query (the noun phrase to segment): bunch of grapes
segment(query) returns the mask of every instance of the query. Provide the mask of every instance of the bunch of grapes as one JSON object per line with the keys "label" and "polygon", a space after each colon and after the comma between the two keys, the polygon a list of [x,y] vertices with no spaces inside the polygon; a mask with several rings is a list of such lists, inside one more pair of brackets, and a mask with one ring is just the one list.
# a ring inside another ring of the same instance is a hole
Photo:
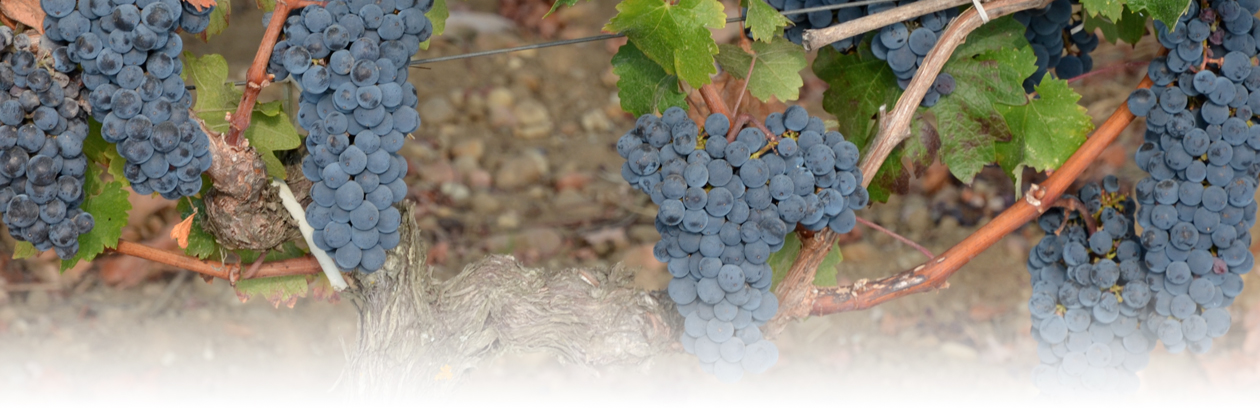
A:
{"label": "bunch of grapes", "polygon": [[84,140],[88,134],[87,113],[80,105],[83,87],[78,76],[50,70],[49,56],[26,34],[14,34],[10,28],[0,26],[0,214],[12,237],[32,243],[39,252],[54,248],[61,259],[69,259],[78,253],[78,236],[93,230],[94,216],[79,209],[84,197],[83,188],[88,159],[82,153]]}
{"label": "bunch of grapes", "polygon": [[1073,6],[1078,0],[1056,0],[1044,8],[1017,12],[1013,17],[1026,27],[1025,37],[1030,43],[1036,56],[1037,71],[1024,81],[1024,89],[1031,94],[1050,69],[1054,69],[1056,76],[1062,79],[1074,78],[1092,70],[1093,62],[1089,54],[1099,45],[1099,39],[1092,32],[1084,29],[1083,21],[1079,19],[1073,22]]}
{"label": "bunch of grapes", "polygon": [[373,272],[384,266],[387,251],[399,245],[401,214],[393,205],[406,197],[407,161],[396,153],[403,147],[405,137],[420,127],[415,86],[408,82],[408,60],[432,34],[432,24],[425,15],[432,6],[432,0],[348,1],[335,0],[324,6],[308,6],[285,18],[284,39],[276,44],[269,69],[278,78],[292,76],[303,89],[298,114],[299,125],[308,132],[305,143],[308,153],[302,164],[303,174],[313,182],[310,192],[313,202],[306,208],[306,220],[315,230],[313,241],[318,247],[333,254],[339,269]]}
{"label": "bunch of grapes", "polygon": [[[921,16],[912,21],[896,23],[882,28],[874,38],[871,45],[872,53],[878,58],[887,62],[897,78],[899,86],[904,90],[913,78],[926,55],[931,51],[950,19],[957,15],[956,9],[948,9]],[[940,73],[920,103],[926,107],[934,106],[942,96],[951,94],[956,85],[952,76],[946,73]],[[888,7],[893,7],[893,3],[882,3]]]}
{"label": "bunch of grapes", "polygon": [[87,98],[93,118],[102,123],[101,134],[106,141],[115,144],[119,154],[127,160],[124,172],[134,191],[140,194],[159,193],[163,198],[174,199],[199,193],[202,186],[201,174],[210,168],[209,140],[196,121],[190,119],[191,98],[180,75],[183,66],[180,60],[183,44],[176,31],[180,29],[192,33],[205,31],[213,7],[202,10],[178,0],[40,0],[46,15],[44,23],[45,37],[59,46],[52,52],[55,70],[74,73],[81,68],[83,83],[90,92]]}
{"label": "bunch of grapes", "polygon": [[[1041,363],[1033,371],[1034,382],[1044,392],[1051,395],[1070,394],[1096,395],[1133,392],[1138,386],[1137,372],[1146,366],[1155,344],[1155,335],[1142,325],[1147,321],[1152,293],[1143,261],[1143,249],[1134,231],[1134,213],[1137,206],[1132,199],[1119,192],[1119,183],[1115,177],[1109,176],[1099,185],[1086,185],[1079,190],[1079,197],[1089,214],[1083,214],[1055,208],[1043,214],[1037,222],[1047,235],[1030,252],[1027,268],[1031,275],[1033,292],[1029,305],[1033,326],[1032,335],[1038,344],[1038,353]],[[1097,227],[1093,233],[1087,229],[1091,226]]]}
{"label": "bunch of grapes", "polygon": [[837,132],[826,132],[821,119],[811,116],[801,107],[795,106],[765,119],[772,137],[753,127],[732,132],[731,122],[722,114],[709,115],[702,130],[679,108],[670,108],[660,117],[645,115],[617,143],[618,153],[628,161],[622,167],[622,176],[632,186],[650,195],[659,208],[655,223],[662,237],[653,252],[673,276],[667,291],[686,321],[680,338],[685,350],[699,357],[702,369],[729,383],[740,379],[745,372],[760,373],[776,362],[779,350],[763,337],[758,327],[776,315],[779,302],[770,290],[773,274],[767,262],[771,254],[783,247],[785,237],[799,224],[814,231],[827,227],[844,234],[857,224],[853,210],[865,207],[870,197],[861,183],[858,148]]}
{"label": "bunch of grapes", "polygon": [[[806,13],[787,15],[788,20],[793,21],[793,25],[785,29],[784,36],[790,41],[797,44],[802,44],[804,31],[810,29],[820,29],[867,16],[866,7],[847,7],[838,9],[815,11]],[[846,3],[849,0],[754,0],[758,1],[765,1],[779,12],[785,12],[807,8]],[[861,42],[862,36],[858,35],[831,44],[832,48],[841,52],[850,50]],[[868,7],[879,7],[879,5],[871,5]]]}
{"label": "bunch of grapes", "polygon": [[[1243,290],[1242,276],[1254,266],[1249,231],[1255,221],[1257,205],[1254,200],[1260,168],[1260,127],[1254,127],[1251,99],[1260,91],[1260,69],[1252,63],[1255,58],[1254,40],[1243,42],[1237,39],[1252,36],[1260,3],[1249,2],[1247,8],[1232,0],[1210,2],[1210,8],[1191,7],[1173,32],[1161,31],[1160,40],[1168,49],[1167,56],[1153,59],[1147,72],[1156,87],[1134,91],[1127,100],[1131,113],[1146,117],[1146,140],[1135,154],[1136,164],[1150,175],[1136,185],[1136,197],[1143,206],[1138,213],[1147,268],[1156,274],[1151,285],[1155,293],[1152,308],[1154,312],[1148,324],[1169,351],[1176,353],[1188,348],[1193,354],[1209,351],[1213,339],[1227,333],[1231,319],[1226,309]],[[1201,33],[1207,28],[1218,28],[1214,34]]]}

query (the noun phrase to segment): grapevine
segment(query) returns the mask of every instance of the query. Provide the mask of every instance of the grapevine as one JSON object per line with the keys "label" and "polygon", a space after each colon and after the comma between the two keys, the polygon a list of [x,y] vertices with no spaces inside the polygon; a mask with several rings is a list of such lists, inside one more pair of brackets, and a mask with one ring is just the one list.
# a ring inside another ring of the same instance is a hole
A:
{"label": "grapevine", "polygon": [[[484,359],[515,348],[547,349],[578,365],[637,363],[662,352],[685,352],[721,382],[755,381],[745,375],[772,372],[783,357],[775,339],[792,320],[864,309],[907,295],[946,288],[948,277],[1001,238],[1032,221],[1042,234],[1027,256],[1030,336],[1038,345],[1030,383],[1048,396],[1091,397],[1136,393],[1153,351],[1205,353],[1231,331],[1234,305],[1256,260],[1250,251],[1260,178],[1260,137],[1252,101],[1260,90],[1260,0],[1172,0],[1085,2],[1073,0],[891,0],[860,3],[820,0],[621,0],[603,35],[414,61],[441,34],[449,11],[444,0],[261,1],[265,33],[244,82],[232,82],[223,56],[187,54],[181,33],[210,40],[228,27],[230,8],[207,0],[5,0],[0,29],[0,214],[21,258],[52,250],[66,268],[113,251],[228,280],[243,299],[255,296],[290,305],[308,290],[351,297],[361,315],[361,342],[349,364],[361,395],[376,388],[425,389],[415,378],[454,378]],[[635,126],[605,144],[620,156],[622,187],[651,205],[657,240],[651,251],[671,278],[663,291],[633,291],[622,268],[527,269],[508,257],[490,257],[449,280],[431,279],[406,177],[416,169],[399,152],[422,131],[414,65],[624,37],[611,61],[620,107]],[[860,224],[887,231],[857,215],[871,204],[908,191],[910,180],[938,161],[961,183],[971,183],[986,167],[998,167],[1013,181],[1020,200],[939,256],[907,240],[929,260],[903,273],[841,285],[817,272],[837,260],[837,239]],[[1070,82],[1094,74],[1094,51],[1104,42],[1134,44],[1149,34],[1161,47],[1143,81],[1097,130]],[[178,253],[120,239],[131,208],[124,190],[177,203],[184,219],[172,233]],[[1144,140],[1131,156],[1146,176],[1133,182],[1110,175],[1067,194],[1068,187],[1138,117],[1145,125]],[[274,85],[295,87],[293,102],[259,102],[260,93]],[[806,68],[825,86],[820,113],[808,102]],[[718,45],[713,30],[739,25],[728,44]],[[1025,188],[1029,170],[1046,176]],[[553,12],[579,0],[557,0]]]}

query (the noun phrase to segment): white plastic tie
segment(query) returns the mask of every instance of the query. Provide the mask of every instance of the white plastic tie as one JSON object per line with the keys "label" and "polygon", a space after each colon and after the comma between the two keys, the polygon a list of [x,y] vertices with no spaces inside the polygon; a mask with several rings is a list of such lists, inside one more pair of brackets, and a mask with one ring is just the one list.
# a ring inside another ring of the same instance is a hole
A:
{"label": "white plastic tie", "polygon": [[989,23],[990,19],[985,9],[982,5],[980,0],[972,0],[973,5],[977,10],[984,24],[985,23]]}
{"label": "white plastic tie", "polygon": [[313,242],[314,229],[307,223],[304,210],[286,183],[273,178],[272,185],[278,188],[281,201],[286,209],[299,225],[299,229],[311,252],[315,256],[331,285],[337,291],[341,291],[347,288],[348,286],[332,258]]}

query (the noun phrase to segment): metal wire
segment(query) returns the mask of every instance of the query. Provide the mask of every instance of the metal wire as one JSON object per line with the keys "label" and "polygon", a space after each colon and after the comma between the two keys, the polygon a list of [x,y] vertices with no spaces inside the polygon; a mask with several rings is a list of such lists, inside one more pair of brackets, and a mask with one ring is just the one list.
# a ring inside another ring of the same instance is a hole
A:
{"label": "metal wire", "polygon": [[[619,38],[627,35],[623,33],[605,34],[575,39],[547,42],[522,46],[439,57],[413,60],[409,62],[408,66],[413,67],[432,63],[489,56],[520,51],[539,49]],[[837,10],[847,8],[894,2],[900,0],[867,0],[863,1],[833,5],[819,6],[779,12],[781,15],[788,16],[824,11]],[[727,18],[726,23],[740,22],[746,20],[746,14],[739,17]],[[241,81],[233,83],[237,86],[242,86],[248,83]]]}

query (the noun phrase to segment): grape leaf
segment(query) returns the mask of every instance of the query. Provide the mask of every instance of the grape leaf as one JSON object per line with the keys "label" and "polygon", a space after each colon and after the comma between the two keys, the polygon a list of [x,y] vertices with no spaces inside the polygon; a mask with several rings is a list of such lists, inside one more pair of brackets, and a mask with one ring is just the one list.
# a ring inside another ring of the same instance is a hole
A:
{"label": "grape leaf", "polygon": [[557,10],[562,6],[572,7],[575,6],[578,0],[556,0],[554,4],[544,16],[545,18]]}
{"label": "grape leaf", "polygon": [[209,24],[204,32],[197,36],[204,41],[208,41],[212,37],[219,35],[228,28],[230,21],[231,7],[230,0],[219,0],[221,4],[213,10],[209,16]]}
{"label": "grape leaf", "polygon": [[1040,171],[1058,167],[1078,149],[1094,126],[1084,107],[1077,104],[1080,96],[1069,87],[1065,81],[1046,76],[1036,90],[1039,98],[1023,106],[996,105],[998,110],[1004,115],[1013,135],[1012,141],[998,145],[999,163],[1014,179],[1025,165]]}
{"label": "grape leaf", "polygon": [[[997,161],[995,143],[1010,141],[1013,136],[1002,114],[995,108],[995,104],[1022,105],[1027,102],[1022,86],[1022,81],[1036,69],[1035,58],[1029,47],[1021,50],[1004,49],[973,56],[956,55],[944,66],[944,72],[956,78],[956,89],[952,94],[945,96],[930,110],[936,117],[940,143],[940,159],[957,179],[967,184],[989,163]],[[911,155],[911,160],[922,161],[927,157]]]}
{"label": "grape leaf", "polygon": [[283,111],[283,105],[278,101],[257,104],[252,115],[250,124],[244,134],[249,139],[250,143],[259,153],[267,167],[268,172],[272,177],[286,178],[286,172],[283,164],[276,158],[274,151],[292,150],[298,148],[302,143],[301,138],[287,115]]}
{"label": "grape leaf", "polygon": [[[777,290],[777,286],[785,277],[790,268],[800,253],[802,244],[797,234],[790,234],[785,237],[783,248],[772,254],[767,263],[772,267],[773,277],[771,290]],[[813,284],[818,287],[833,287],[837,285],[837,266],[844,260],[839,246],[833,244],[815,273]]]}
{"label": "grape leaf", "polygon": [[90,214],[95,218],[95,227],[89,232],[82,234],[78,237],[79,251],[72,259],[62,261],[61,267],[62,271],[72,268],[79,260],[92,261],[107,248],[116,247],[121,236],[123,227],[127,225],[128,213],[132,207],[128,199],[129,193],[124,190],[121,182],[113,181],[102,185],[101,170],[98,165],[88,165],[88,171],[84,185],[85,199],[79,208]]}
{"label": "grape leaf", "polygon": [[129,187],[130,185],[124,174],[126,162],[117,151],[116,146],[105,141],[101,134],[101,124],[94,119],[89,119],[89,131],[84,143],[83,152],[90,162],[105,166],[114,180],[122,183],[124,187]]}
{"label": "grape leaf", "polygon": [[[217,254],[219,249],[214,237],[203,229],[204,224],[206,220],[204,202],[198,198],[188,198],[179,200],[177,208],[182,218],[186,218],[192,215],[196,208],[196,214],[188,234],[188,245],[184,250],[185,254],[202,259],[208,258]],[[203,184],[208,187],[209,183]]]}
{"label": "grape leaf", "polygon": [[1120,18],[1124,7],[1124,0],[1081,0],[1080,2],[1087,15],[1098,16],[1100,15],[1114,21]]}
{"label": "grape leaf", "polygon": [[745,25],[749,30],[754,40],[763,42],[769,40],[782,33],[785,27],[792,25],[792,21],[787,18],[763,0],[745,0],[747,10],[746,14]]}
{"label": "grape leaf", "polygon": [[619,77],[617,84],[620,101],[623,110],[638,116],[664,110],[676,106],[686,109],[685,94],[679,90],[677,77],[667,73],[655,62],[645,56],[631,43],[625,43],[611,59],[614,74]]}
{"label": "grape leaf", "polygon": [[[207,128],[220,133],[227,132],[230,124],[225,117],[229,113],[235,111],[243,93],[227,80],[228,68],[225,58],[218,55],[207,55],[200,58],[186,53],[183,77],[197,86],[197,97],[193,109],[197,116],[205,121]],[[295,149],[301,145],[301,139],[288,116],[283,111],[283,105],[278,102],[257,103],[251,115],[251,121],[244,134],[263,159],[271,176],[285,178],[284,167],[274,155],[273,151],[290,150]]]}
{"label": "grape leaf", "polygon": [[[303,275],[294,275],[264,278],[239,280],[235,285],[236,293],[241,302],[245,302],[254,297],[260,297],[273,304],[277,309],[282,303],[291,309],[299,298],[307,297],[309,288],[308,284],[315,279]],[[277,261],[301,256],[306,254],[292,242],[286,242],[277,250],[272,250],[265,255],[264,261]],[[251,264],[259,258],[260,252],[249,250],[236,250],[236,254],[241,257],[242,264]]]}
{"label": "grape leaf", "polygon": [[276,4],[276,0],[255,0],[256,6],[264,12],[271,12],[275,10]]}
{"label": "grape leaf", "polygon": [[285,276],[238,280],[235,286],[235,291],[238,298],[242,303],[246,302],[251,298],[262,298],[273,304],[277,309],[282,303],[289,308],[294,307],[298,299],[306,297],[308,291],[307,276],[302,275]]}
{"label": "grape leaf", "polygon": [[[885,61],[879,59],[870,54],[869,43],[864,43],[857,54],[841,54],[825,48],[819,52],[813,67],[815,74],[830,86],[823,94],[823,108],[838,119],[838,131],[860,148],[865,153],[869,152],[869,141],[875,133],[875,119],[880,107],[885,105],[890,109],[894,106],[901,93],[894,74]],[[909,175],[901,160],[903,153],[900,145],[889,156],[881,166],[868,189],[872,200],[884,203],[893,192],[903,192],[908,189]]]}
{"label": "grape leaf", "polygon": [[1170,27],[1175,26],[1179,17],[1188,10],[1190,0],[1128,0],[1127,5],[1135,12],[1149,16],[1166,24]]}
{"label": "grape leaf", "polygon": [[[721,45],[717,60],[727,72],[739,78],[748,80],[747,90],[755,97],[763,101],[770,101],[773,97],[785,102],[798,99],[803,80],[800,73],[808,64],[803,48],[783,38],[775,38],[769,43],[756,42],[751,46],[755,54],[749,54],[736,45]],[[751,64],[752,68],[751,78],[747,73]]]}
{"label": "grape leaf", "polygon": [[1102,30],[1103,38],[1114,44],[1118,41],[1123,41],[1132,45],[1136,45],[1146,33],[1146,17],[1135,13],[1129,8],[1125,7],[1118,22],[1100,17],[1086,16],[1084,22],[1086,31]]}
{"label": "grape leaf", "polygon": [[439,36],[444,33],[446,22],[449,17],[449,11],[446,0],[434,0],[432,8],[425,15],[431,22],[433,29],[430,38],[420,44],[421,50],[428,50],[433,37]]}
{"label": "grape leaf", "polygon": [[625,0],[617,5],[618,14],[602,29],[609,32],[622,32],[648,57],[659,64],[668,73],[677,75],[683,81],[694,87],[710,84],[710,75],[716,72],[713,61],[718,49],[708,28],[724,28],[725,17],[722,4],[716,0],[680,0],[675,4],[659,0]]}
{"label": "grape leaf", "polygon": [[34,245],[28,242],[19,240],[14,242],[16,242],[12,259],[17,260],[26,259],[38,255],[38,251],[34,246]]}

